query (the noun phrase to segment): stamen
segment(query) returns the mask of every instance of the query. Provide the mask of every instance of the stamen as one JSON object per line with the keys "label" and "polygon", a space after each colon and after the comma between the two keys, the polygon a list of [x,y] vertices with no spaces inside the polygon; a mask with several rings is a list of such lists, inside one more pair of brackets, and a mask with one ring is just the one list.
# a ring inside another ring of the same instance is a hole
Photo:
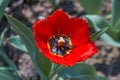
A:
{"label": "stamen", "polygon": [[69,52],[72,46],[71,47],[71,42],[69,37],[64,35],[57,35],[53,36],[49,39],[48,44],[49,48],[51,53],[59,56],[64,56],[65,54],[69,54]]}
{"label": "stamen", "polygon": [[60,37],[60,39],[58,41],[58,47],[60,47],[64,45],[62,44],[66,41],[62,38],[64,37]]}

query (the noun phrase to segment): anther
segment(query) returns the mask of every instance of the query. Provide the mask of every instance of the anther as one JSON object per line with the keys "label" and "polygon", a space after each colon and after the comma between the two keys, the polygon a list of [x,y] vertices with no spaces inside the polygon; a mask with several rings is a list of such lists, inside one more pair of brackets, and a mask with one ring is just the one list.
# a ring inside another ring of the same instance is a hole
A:
{"label": "anther", "polygon": [[63,38],[64,37],[60,37],[60,39],[58,41],[58,47],[64,46],[63,45],[65,41]]}
{"label": "anther", "polygon": [[69,37],[64,35],[55,35],[51,37],[48,42],[48,45],[51,52],[52,53],[55,55],[64,56],[65,54],[69,54],[70,50],[72,47],[71,48],[72,45]]}

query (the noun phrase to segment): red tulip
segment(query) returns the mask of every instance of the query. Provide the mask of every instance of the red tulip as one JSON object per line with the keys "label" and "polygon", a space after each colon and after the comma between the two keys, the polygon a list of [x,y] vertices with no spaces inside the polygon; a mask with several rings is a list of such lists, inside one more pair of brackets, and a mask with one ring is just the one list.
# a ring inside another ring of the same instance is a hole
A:
{"label": "red tulip", "polygon": [[86,60],[88,58],[97,52],[97,49],[93,42],[90,40],[88,30],[88,24],[84,19],[80,18],[69,18],[64,12],[60,10],[56,10],[53,14],[49,16],[45,19],[43,20],[39,20],[35,21],[35,22],[32,28],[33,30],[34,38],[36,45],[41,53],[47,58],[51,61],[57,64],[60,64],[66,66],[71,66],[78,62]]}

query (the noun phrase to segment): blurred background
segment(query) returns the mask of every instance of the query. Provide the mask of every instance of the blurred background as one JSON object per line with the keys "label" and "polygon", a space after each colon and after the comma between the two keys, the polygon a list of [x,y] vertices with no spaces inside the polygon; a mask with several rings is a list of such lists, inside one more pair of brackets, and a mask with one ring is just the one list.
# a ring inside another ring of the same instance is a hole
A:
{"label": "blurred background", "polygon": [[[5,9],[5,13],[11,15],[16,18],[22,22],[30,28],[31,28],[34,21],[39,19],[43,19],[50,15],[54,10],[59,8],[60,9],[64,10],[70,17],[80,17],[87,14],[92,14],[96,13],[94,11],[93,13],[89,11],[87,12],[79,0],[10,0],[9,4],[8,5]],[[0,53],[0,66],[8,66],[8,64],[7,60],[11,60],[14,62],[22,76],[30,80],[39,80],[39,79],[38,75],[30,58],[26,53],[13,47],[8,43],[7,38],[16,35],[12,28],[7,22],[5,18],[6,17],[3,17],[0,23],[0,34],[2,34],[4,30],[5,34],[3,38],[3,46],[5,50],[4,51],[4,55],[1,55]],[[107,77],[108,80],[120,80],[120,48],[108,45],[99,39],[95,40],[95,42],[99,50],[98,53],[93,56],[89,59],[86,60],[86,63],[94,65],[97,71],[97,74],[103,76]],[[111,0],[100,0],[102,1],[101,6],[97,14],[103,17],[103,18],[111,12]],[[98,5],[99,1],[98,3],[93,3],[93,5]],[[95,30],[92,30],[90,27],[90,33]],[[5,32],[5,28],[7,27],[7,29]],[[109,23],[109,18],[107,20]],[[3,48],[1,47],[0,47],[1,49]],[[98,7],[99,9],[99,6]],[[92,9],[91,10],[92,12]]]}

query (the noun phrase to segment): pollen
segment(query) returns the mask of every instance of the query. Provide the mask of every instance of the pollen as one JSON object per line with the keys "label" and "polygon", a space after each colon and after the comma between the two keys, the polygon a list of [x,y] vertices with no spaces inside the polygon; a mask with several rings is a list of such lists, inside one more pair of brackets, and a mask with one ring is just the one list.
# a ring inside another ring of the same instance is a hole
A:
{"label": "pollen", "polygon": [[64,35],[57,35],[50,37],[50,39],[48,41],[48,46],[51,53],[58,56],[64,56],[65,54],[69,54],[69,53],[71,49],[71,45],[72,47],[71,41],[69,37]]}

